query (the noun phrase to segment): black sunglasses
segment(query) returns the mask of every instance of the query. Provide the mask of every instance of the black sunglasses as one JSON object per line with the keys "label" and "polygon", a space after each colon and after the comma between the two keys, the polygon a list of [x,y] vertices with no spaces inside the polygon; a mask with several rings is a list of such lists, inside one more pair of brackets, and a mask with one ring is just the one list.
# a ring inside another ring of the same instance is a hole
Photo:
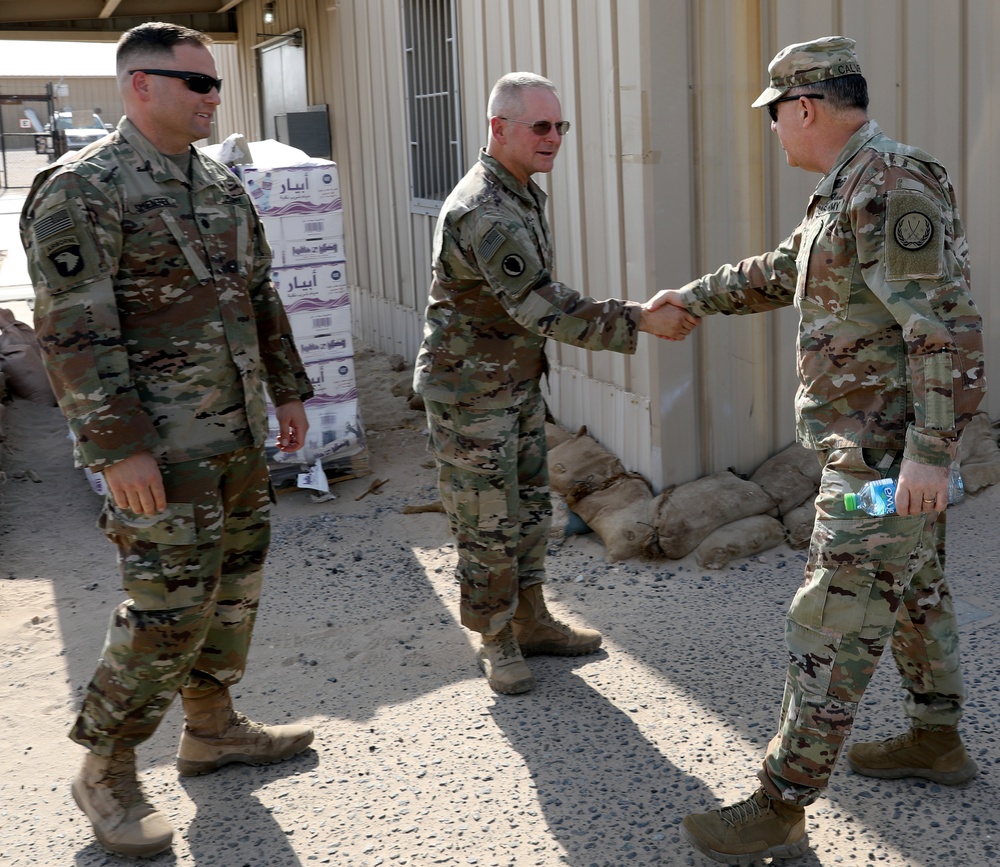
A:
{"label": "black sunglasses", "polygon": [[825,98],[822,94],[799,93],[793,96],[785,96],[774,100],[766,106],[772,123],[777,121],[777,104],[782,102],[799,100],[798,99],[803,97],[821,100]]}
{"label": "black sunglasses", "polygon": [[130,71],[129,75],[139,72],[147,74],[182,79],[190,91],[200,94],[208,94],[213,87],[221,93],[222,80],[200,73],[161,69],[136,69]]}
{"label": "black sunglasses", "polygon": [[499,119],[530,126],[533,132],[540,137],[548,134],[554,126],[559,136],[564,136],[570,128],[570,122],[565,120],[553,123],[549,121],[542,120],[531,122],[507,118],[501,116]]}

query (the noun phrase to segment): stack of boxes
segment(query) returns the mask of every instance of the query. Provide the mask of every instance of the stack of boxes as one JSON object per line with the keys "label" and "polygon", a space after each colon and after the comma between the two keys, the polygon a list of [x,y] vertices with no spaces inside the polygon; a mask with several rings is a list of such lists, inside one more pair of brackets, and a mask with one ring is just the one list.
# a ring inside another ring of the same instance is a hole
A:
{"label": "stack of boxes", "polygon": [[350,309],[343,238],[343,211],[337,167],[334,162],[311,159],[305,164],[283,167],[238,166],[239,173],[262,218],[273,253],[272,278],[288,314],[297,345],[316,395],[305,403],[309,429],[304,448],[293,454],[279,453],[272,443],[278,428],[272,407],[268,407],[271,430],[268,454],[274,479],[279,482],[295,476],[303,466],[321,461],[329,476],[349,476],[367,473],[367,452],[359,413],[354,368]]}

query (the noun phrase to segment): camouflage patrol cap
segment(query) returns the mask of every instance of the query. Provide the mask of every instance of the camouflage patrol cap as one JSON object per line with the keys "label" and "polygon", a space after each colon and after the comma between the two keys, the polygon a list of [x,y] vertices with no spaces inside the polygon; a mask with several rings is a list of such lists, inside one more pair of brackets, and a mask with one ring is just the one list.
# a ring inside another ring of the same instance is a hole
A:
{"label": "camouflage patrol cap", "polygon": [[782,96],[791,88],[851,74],[861,74],[861,68],[854,50],[855,40],[842,36],[830,36],[802,43],[792,44],[779,51],[769,65],[770,84],[752,104],[754,108],[765,106]]}

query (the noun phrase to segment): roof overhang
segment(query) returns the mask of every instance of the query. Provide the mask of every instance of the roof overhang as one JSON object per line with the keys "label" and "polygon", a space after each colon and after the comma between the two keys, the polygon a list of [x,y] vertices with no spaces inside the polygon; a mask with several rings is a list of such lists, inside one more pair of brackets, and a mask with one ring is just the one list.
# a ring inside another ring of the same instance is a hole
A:
{"label": "roof overhang", "polygon": [[206,33],[216,41],[227,42],[235,41],[237,36],[235,9],[243,0],[0,0],[0,39],[50,40],[57,41],[116,41],[122,32],[150,20],[159,20],[185,25]]}

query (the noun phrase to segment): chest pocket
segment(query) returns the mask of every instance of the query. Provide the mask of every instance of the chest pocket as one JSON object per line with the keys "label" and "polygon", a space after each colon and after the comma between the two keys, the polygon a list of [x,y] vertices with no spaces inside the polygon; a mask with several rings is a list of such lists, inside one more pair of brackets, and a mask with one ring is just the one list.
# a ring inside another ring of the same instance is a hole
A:
{"label": "chest pocket", "polygon": [[816,215],[804,231],[796,262],[797,272],[796,303],[800,307],[820,308],[828,314],[844,320],[849,316],[851,295],[858,268],[856,245],[852,230],[843,220],[842,207],[834,207]]}

